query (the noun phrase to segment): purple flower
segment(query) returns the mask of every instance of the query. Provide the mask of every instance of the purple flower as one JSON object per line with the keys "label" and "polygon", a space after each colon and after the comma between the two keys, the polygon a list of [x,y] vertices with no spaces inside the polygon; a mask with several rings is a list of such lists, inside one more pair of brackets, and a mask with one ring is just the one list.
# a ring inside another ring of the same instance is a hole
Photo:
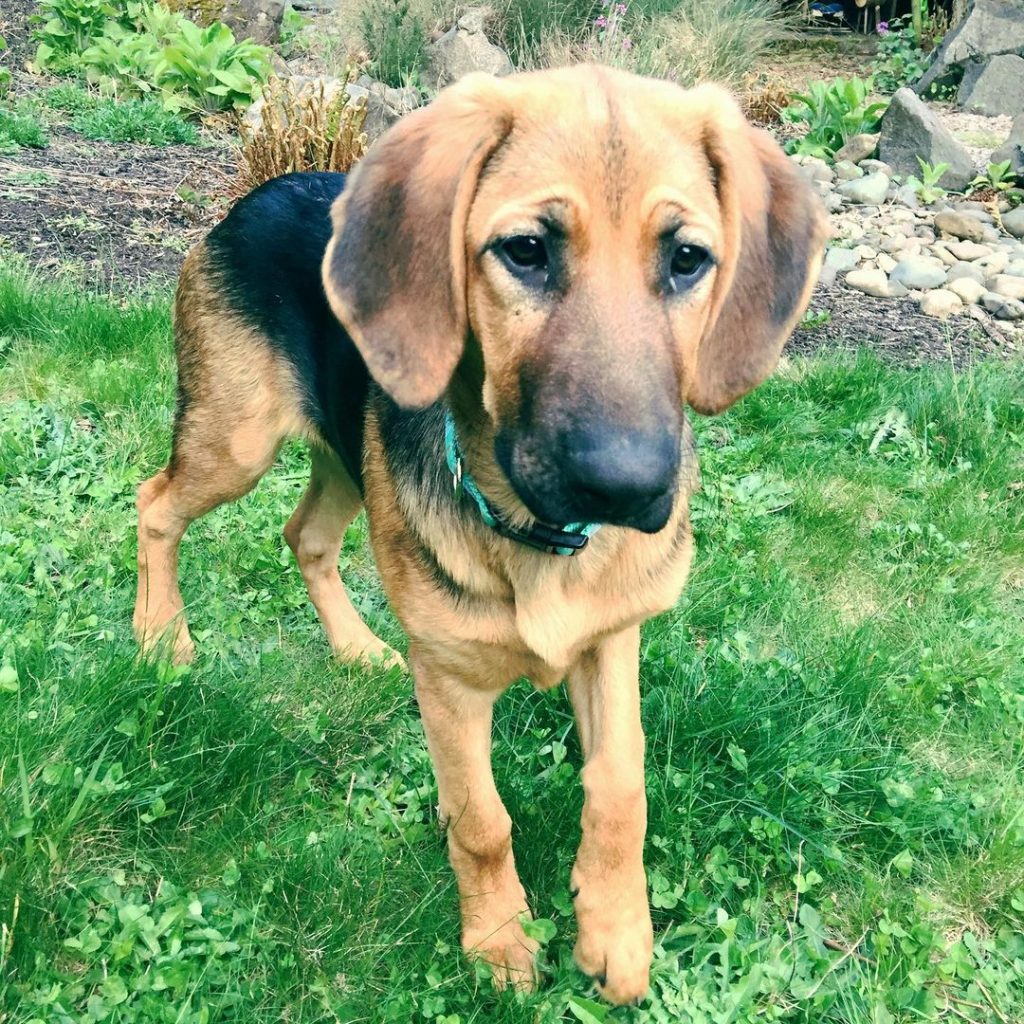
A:
{"label": "purple flower", "polygon": [[877,23],[877,31],[879,35],[887,35],[889,32],[889,23],[885,21]]}
{"label": "purple flower", "polygon": [[627,12],[627,5],[623,3],[618,3],[615,8],[617,16],[624,16]]}
{"label": "purple flower", "polygon": [[603,14],[597,18],[595,22],[595,26],[600,29],[604,29],[608,27],[608,22],[607,18]]}
{"label": "purple flower", "polygon": [[631,50],[633,45],[632,41],[629,37],[625,37],[622,42],[622,48],[627,51]]}

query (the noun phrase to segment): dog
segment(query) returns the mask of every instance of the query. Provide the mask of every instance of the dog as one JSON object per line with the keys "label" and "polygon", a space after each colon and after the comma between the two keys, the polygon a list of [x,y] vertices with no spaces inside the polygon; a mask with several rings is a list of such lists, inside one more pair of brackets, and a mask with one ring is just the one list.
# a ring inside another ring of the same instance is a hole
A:
{"label": "dog", "polygon": [[522,930],[528,902],[514,866],[510,819],[495,788],[490,762],[491,707],[513,680],[525,676],[543,690],[567,681],[584,753],[582,839],[570,879],[579,931],[575,959],[613,1005],[639,1001],[647,992],[653,939],[642,856],[646,822],[638,657],[640,624],[677,603],[693,554],[687,498],[697,484],[696,450],[684,407],[709,415],[725,409],[767,377],[807,304],[823,255],[827,219],[808,183],[768,135],[749,126],[732,98],[716,86],[685,89],[606,68],[580,66],[497,78],[470,74],[389,129],[350,174],[296,173],[269,182],[242,199],[185,260],[175,303],[178,392],[171,461],[138,492],[138,590],[133,626],[144,649],[187,661],[193,653],[177,579],[178,545],[190,521],[252,489],[290,436],[309,440],[312,466],[308,488],[284,529],[333,652],[343,660],[402,660],[367,628],[347,597],[336,565],[345,529],[363,506],[383,587],[402,625],[460,898],[463,948],[489,962],[498,985],[534,986],[536,945]]}

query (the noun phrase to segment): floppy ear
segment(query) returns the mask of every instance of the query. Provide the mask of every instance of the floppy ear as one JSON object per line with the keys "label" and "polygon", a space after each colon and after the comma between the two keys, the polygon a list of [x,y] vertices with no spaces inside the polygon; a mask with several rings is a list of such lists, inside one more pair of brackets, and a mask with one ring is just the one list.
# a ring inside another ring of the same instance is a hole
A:
{"label": "floppy ear", "polygon": [[708,112],[704,141],[715,176],[724,225],[725,254],[718,271],[710,318],[698,348],[686,398],[699,413],[719,413],[762,382],[776,365],[781,349],[805,310],[821,264],[828,229],[824,209],[808,182],[767,133],[750,127],[730,96],[715,87],[706,87]]}
{"label": "floppy ear", "polygon": [[498,80],[483,74],[466,76],[426,107],[405,116],[377,142],[354,170],[332,211],[333,233],[322,266],[322,279],[332,310],[352,337],[374,379],[401,407],[422,408],[437,400],[445,390],[463,349],[467,329],[465,231],[467,218],[483,164],[511,128],[510,109]]}

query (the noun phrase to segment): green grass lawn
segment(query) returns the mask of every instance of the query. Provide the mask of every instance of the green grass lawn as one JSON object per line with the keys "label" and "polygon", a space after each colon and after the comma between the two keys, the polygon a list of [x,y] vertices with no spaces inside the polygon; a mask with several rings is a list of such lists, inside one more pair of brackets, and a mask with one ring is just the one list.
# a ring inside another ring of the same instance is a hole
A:
{"label": "green grass lawn", "polygon": [[[167,457],[174,387],[167,298],[91,299],[73,285],[41,285],[8,266],[0,287],[0,1022],[29,1022],[522,1022],[961,1022],[1020,1024],[1024,1005],[1024,362],[983,362],[966,371],[893,369],[868,356],[795,361],[725,417],[697,422],[705,487],[692,503],[699,556],[680,607],[645,627],[642,671],[650,817],[647,855],[657,936],[651,998],[641,1008],[607,1012],[570,962],[574,931],[567,881],[578,835],[580,755],[566,695],[516,686],[498,704],[495,777],[515,822],[516,856],[545,942],[545,985],[536,997],[500,995],[459,955],[456,895],[434,809],[435,790],[408,678],[334,667],[280,530],[305,486],[305,452],[291,447],[254,495],[199,522],[183,544],[183,588],[200,654],[191,671],[136,665],[130,628],[134,581],[134,488]],[[360,521],[349,530],[343,554],[358,606],[386,640],[403,643],[378,587]]]}

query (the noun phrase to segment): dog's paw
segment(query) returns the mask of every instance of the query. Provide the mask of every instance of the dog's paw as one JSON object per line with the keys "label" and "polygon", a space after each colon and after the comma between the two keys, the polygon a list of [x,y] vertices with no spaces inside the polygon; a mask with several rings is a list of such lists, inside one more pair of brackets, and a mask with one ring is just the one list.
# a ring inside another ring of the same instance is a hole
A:
{"label": "dog's paw", "polygon": [[537,983],[536,955],[539,948],[538,943],[526,935],[517,916],[501,925],[497,930],[487,934],[479,927],[464,930],[463,947],[468,957],[483,960],[490,966],[493,983],[497,989],[511,988],[526,992],[533,991]]}
{"label": "dog's paw", "polygon": [[161,628],[143,622],[135,621],[133,627],[142,658],[148,660],[166,660],[176,665],[190,665],[195,657],[195,646],[187,626],[180,618]]}
{"label": "dog's paw", "polygon": [[653,949],[653,931],[644,883],[625,885],[620,888],[600,890],[596,885],[589,887],[574,875],[575,906],[579,931],[574,953],[576,963],[582,971],[596,980],[601,996],[614,1005],[625,1005],[641,1001],[648,993],[650,965]]}
{"label": "dog's paw", "polygon": [[382,641],[377,641],[372,644],[349,644],[333,652],[337,661],[342,664],[356,664],[370,669],[382,668],[386,670],[396,668],[408,674],[408,666],[403,656]]}

